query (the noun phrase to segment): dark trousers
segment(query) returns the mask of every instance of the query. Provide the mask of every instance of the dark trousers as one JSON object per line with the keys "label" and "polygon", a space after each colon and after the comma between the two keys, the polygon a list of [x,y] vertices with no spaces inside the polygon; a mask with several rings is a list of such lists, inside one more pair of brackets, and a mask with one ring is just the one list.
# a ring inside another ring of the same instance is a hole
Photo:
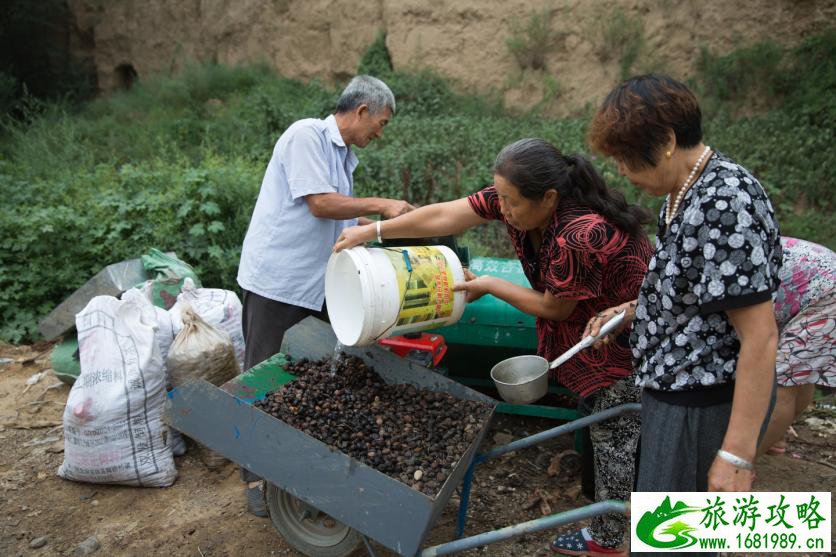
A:
{"label": "dark trousers", "polygon": [[[583,466],[582,471],[582,479],[581,483],[583,496],[591,500],[595,501],[595,468],[594,449],[590,432],[590,427],[584,427],[579,433]],[[598,395],[598,391],[586,397],[579,397],[577,412],[579,418],[591,415],[594,411],[593,409]],[[637,442],[637,447],[635,453],[635,466],[633,484],[633,492],[638,478],[641,440],[640,437]]]}
{"label": "dark trousers", "polygon": [[[640,418],[638,413],[628,412],[590,426],[589,430],[594,466],[594,501],[613,499],[627,501],[633,488],[635,479],[636,452],[640,431]],[[640,391],[635,385],[635,378],[631,376],[620,379],[604,389],[600,389],[591,404],[591,415],[623,404],[638,402],[640,398]],[[607,547],[619,547],[623,543],[625,531],[629,529],[629,521],[623,514],[607,514],[593,518],[589,527],[589,532],[595,542]]]}
{"label": "dark trousers", "polygon": [[[643,393],[641,417],[641,455],[639,463],[639,473],[636,492],[707,492],[708,472],[724,439],[731,413],[732,402],[702,407],[681,406],[660,401],[647,393]],[[762,439],[774,407],[776,392],[774,385],[771,400],[760,433]],[[712,557],[715,553],[675,552],[679,555],[699,557]],[[673,553],[633,552],[642,555],[667,556]]]}
{"label": "dark trousers", "polygon": [[325,306],[319,311],[312,310],[269,299],[254,293],[245,290],[243,293],[242,326],[245,343],[245,353],[244,372],[279,352],[286,331],[310,315],[329,322]]}
{"label": "dark trousers", "polygon": [[[319,311],[312,310],[269,299],[254,293],[244,290],[243,295],[242,328],[245,341],[245,347],[244,372],[279,352],[286,331],[308,316],[313,316],[328,322],[328,318],[325,306]],[[242,468],[241,473],[242,480],[246,482],[258,481],[262,479],[246,469]]]}

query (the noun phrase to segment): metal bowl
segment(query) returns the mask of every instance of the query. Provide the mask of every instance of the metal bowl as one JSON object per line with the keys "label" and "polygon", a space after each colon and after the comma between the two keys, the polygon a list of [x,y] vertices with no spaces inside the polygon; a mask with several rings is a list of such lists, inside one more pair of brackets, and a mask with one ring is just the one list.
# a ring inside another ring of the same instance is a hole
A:
{"label": "metal bowl", "polygon": [[491,377],[501,397],[507,402],[514,404],[529,404],[543,397],[548,391],[548,374],[549,368],[548,361],[541,357],[532,355],[523,355],[504,360],[496,364],[491,371]]}

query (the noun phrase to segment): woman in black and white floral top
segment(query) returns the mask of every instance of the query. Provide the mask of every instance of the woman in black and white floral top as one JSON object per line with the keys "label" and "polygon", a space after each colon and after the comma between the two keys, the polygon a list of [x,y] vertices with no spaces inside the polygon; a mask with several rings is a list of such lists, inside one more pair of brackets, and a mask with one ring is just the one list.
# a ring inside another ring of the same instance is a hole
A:
{"label": "woman in black and white floral top", "polygon": [[[642,435],[638,491],[749,491],[753,477],[752,467],[758,439],[774,396],[775,358],[778,336],[773,307],[782,255],[778,227],[770,201],[760,183],[747,169],[703,143],[700,107],[688,87],[666,76],[648,75],[628,79],[610,93],[592,122],[589,139],[594,148],[615,160],[620,172],[641,189],[655,196],[668,196],[658,220],[656,249],[637,300],[626,305],[632,318],[631,344],[639,385],[643,388]],[[588,329],[594,331],[619,306],[590,321]]]}

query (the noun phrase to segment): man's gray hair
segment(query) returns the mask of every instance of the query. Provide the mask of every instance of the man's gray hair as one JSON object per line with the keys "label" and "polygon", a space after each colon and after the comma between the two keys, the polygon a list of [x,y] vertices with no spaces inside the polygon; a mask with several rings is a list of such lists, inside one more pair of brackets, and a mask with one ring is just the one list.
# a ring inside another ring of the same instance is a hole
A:
{"label": "man's gray hair", "polygon": [[362,104],[368,105],[370,113],[375,114],[388,107],[394,116],[396,106],[394,95],[388,86],[380,79],[367,75],[358,75],[351,80],[341,94],[336,107],[336,112],[341,113],[352,111]]}

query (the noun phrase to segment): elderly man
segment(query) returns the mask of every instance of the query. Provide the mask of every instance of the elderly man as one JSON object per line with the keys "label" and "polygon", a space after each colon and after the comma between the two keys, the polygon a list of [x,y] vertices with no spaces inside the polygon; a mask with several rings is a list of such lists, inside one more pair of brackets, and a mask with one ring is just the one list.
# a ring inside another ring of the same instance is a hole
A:
{"label": "elderly man", "polygon": [[[335,113],[324,119],[303,119],[292,124],[279,138],[267,168],[243,245],[237,281],[243,290],[243,330],[246,341],[245,368],[249,368],[279,351],[285,331],[306,317],[312,315],[326,319],[324,304],[324,275],[331,248],[345,227],[368,221],[365,215],[380,215],[384,218],[393,218],[414,208],[405,201],[381,198],[353,198],[353,172],[359,163],[350,146],[362,148],[381,136],[384,128],[395,113],[395,99],[387,85],[374,77],[362,75],[353,78],[340,96]],[[242,479],[247,482],[247,505],[250,512],[259,516],[266,516],[259,478],[242,469]]]}

